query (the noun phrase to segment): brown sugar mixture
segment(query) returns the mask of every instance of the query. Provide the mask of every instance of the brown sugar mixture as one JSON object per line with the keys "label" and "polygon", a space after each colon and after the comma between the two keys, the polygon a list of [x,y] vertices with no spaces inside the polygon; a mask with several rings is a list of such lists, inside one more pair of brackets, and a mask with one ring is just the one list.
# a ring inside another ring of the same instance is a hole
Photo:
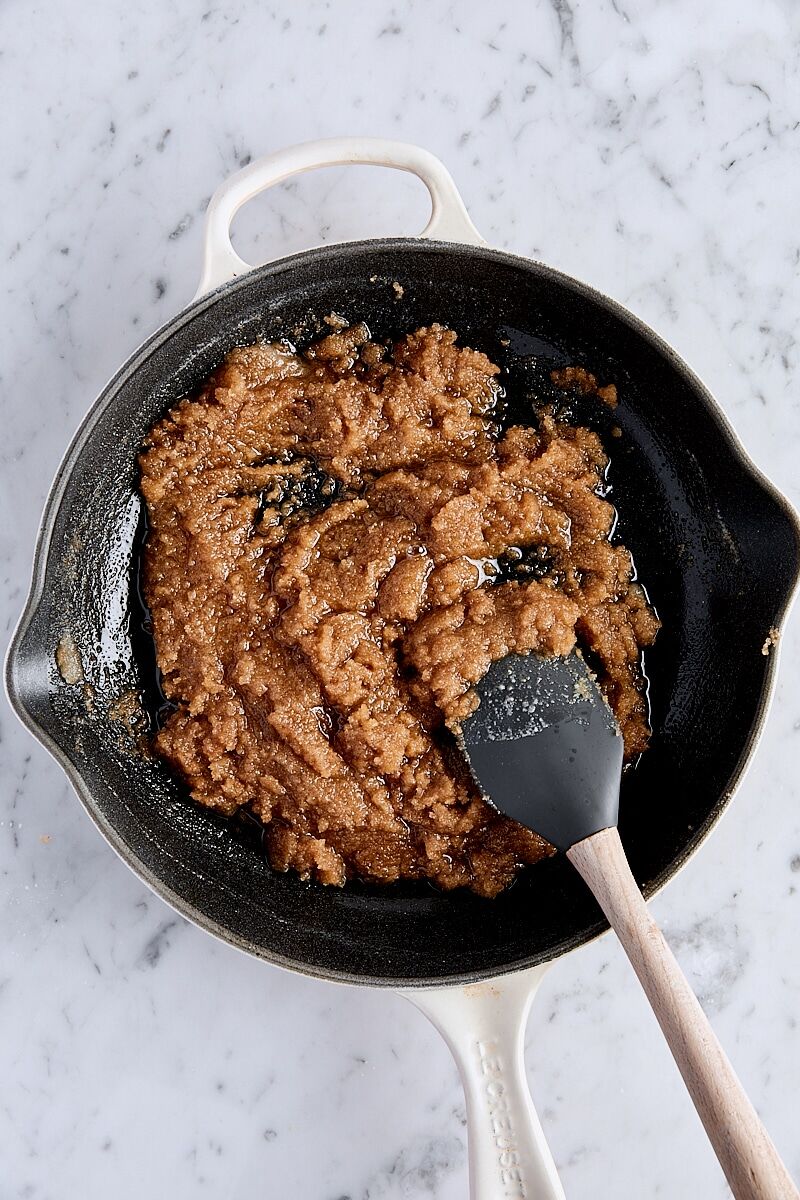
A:
{"label": "brown sugar mixture", "polygon": [[[264,344],[233,350],[196,396],[179,402],[152,431],[139,463],[150,525],[143,575],[165,694],[178,705],[154,740],[156,749],[187,782],[195,800],[228,816],[245,807],[264,822],[271,865],[336,885],[355,875],[375,882],[419,877],[493,897],[511,881],[519,867],[553,853],[548,843],[495,811],[478,793],[448,731],[476,707],[472,686],[495,660],[514,650],[566,655],[577,642],[591,652],[631,757],[644,749],[649,734],[639,659],[659,625],[633,575],[628,550],[609,541],[614,509],[598,492],[607,459],[597,434],[541,414],[537,428],[498,426],[499,371],[483,353],[456,346],[456,334],[436,325],[416,331],[388,349],[371,342],[363,325],[329,335],[300,356],[284,346]],[[588,387],[586,372],[564,382]]]}

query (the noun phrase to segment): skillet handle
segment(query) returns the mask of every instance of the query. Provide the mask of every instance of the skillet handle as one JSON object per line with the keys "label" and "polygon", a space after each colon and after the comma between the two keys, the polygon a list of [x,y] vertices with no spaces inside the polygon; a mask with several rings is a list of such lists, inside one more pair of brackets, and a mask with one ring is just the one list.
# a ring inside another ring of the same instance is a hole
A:
{"label": "skillet handle", "polygon": [[439,159],[428,151],[413,144],[366,137],[325,139],[299,144],[258,159],[227,179],[212,196],[205,218],[203,271],[195,299],[254,269],[233,250],[230,235],[231,223],[237,211],[257,194],[295,175],[314,169],[338,165],[371,164],[389,167],[415,174],[427,187],[432,203],[431,217],[421,237],[484,246],[484,241],[471,222],[452,177]]}
{"label": "skillet handle", "polygon": [[430,1019],[445,1039],[457,1063],[466,1097],[470,1192],[471,1200],[497,1200],[502,1197],[530,1200],[565,1200],[565,1195],[528,1089],[523,1058],[525,1029],[532,1000],[547,967],[538,967],[469,986],[406,990],[402,993]]}

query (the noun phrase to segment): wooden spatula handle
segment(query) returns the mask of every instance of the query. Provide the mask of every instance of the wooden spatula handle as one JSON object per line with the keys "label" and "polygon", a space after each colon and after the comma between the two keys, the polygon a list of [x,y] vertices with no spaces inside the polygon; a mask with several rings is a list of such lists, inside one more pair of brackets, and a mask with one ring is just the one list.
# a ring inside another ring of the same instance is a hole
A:
{"label": "wooden spatula handle", "polygon": [[605,829],[577,843],[566,853],[595,896],[623,946],[651,1004],[735,1197],[739,1200],[796,1200],[800,1195],[718,1041],[698,1001],[650,913],[631,872],[616,828]]}

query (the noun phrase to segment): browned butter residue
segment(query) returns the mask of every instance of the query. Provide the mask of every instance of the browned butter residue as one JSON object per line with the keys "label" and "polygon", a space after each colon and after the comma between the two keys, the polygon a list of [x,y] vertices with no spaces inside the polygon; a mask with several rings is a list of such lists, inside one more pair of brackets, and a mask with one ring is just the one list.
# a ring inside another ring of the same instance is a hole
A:
{"label": "browned butter residue", "polygon": [[228,815],[245,806],[263,821],[272,866],[336,885],[353,876],[379,881],[427,877],[446,889],[464,884],[484,896],[496,895],[521,866],[552,853],[546,842],[498,813],[479,795],[449,733],[478,703],[472,688],[493,661],[514,650],[566,655],[577,642],[593,654],[600,681],[621,725],[629,756],[645,748],[648,733],[639,659],[659,624],[632,576],[630,554],[609,541],[614,509],[597,492],[607,460],[597,434],[542,416],[536,428],[499,429],[497,367],[482,353],[458,345],[455,332],[436,326],[418,330],[386,349],[361,326],[332,332],[301,355],[282,345],[262,344],[234,350],[195,396],[182,401],[153,429],[141,457],[141,485],[151,522],[143,573],[165,693],[179,705],[155,738],[155,748],[186,780],[196,801]]}
{"label": "browned butter residue", "polygon": [[80,652],[71,633],[65,632],[60,639],[56,647],[55,654],[56,666],[64,682],[71,686],[84,682],[84,671]]}

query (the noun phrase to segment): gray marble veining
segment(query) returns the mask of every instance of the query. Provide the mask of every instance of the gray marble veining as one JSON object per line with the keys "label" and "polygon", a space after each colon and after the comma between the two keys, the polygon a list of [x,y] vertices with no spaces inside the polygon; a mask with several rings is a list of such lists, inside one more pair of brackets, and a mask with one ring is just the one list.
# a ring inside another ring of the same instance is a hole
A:
{"label": "gray marble veining", "polygon": [[[430,3],[159,3],[83,5],[46,1],[1,9],[4,290],[0,462],[0,624],[6,639],[23,603],[41,505],[62,452],[92,398],[137,343],[189,300],[198,281],[202,212],[217,182],[254,156],[308,138],[355,132],[415,140],[442,156],[456,177],[474,222],[488,240],[575,273],[633,308],[670,340],[712,387],[757,463],[799,504],[800,407],[797,400],[800,238],[796,219],[800,76],[800,10],[786,1],[549,0],[489,5]],[[0,955],[0,1196],[25,1198],[301,1196],[313,1200],[456,1200],[466,1188],[463,1096],[446,1049],[420,1015],[398,996],[329,986],[265,967],[208,938],[174,915],[121,866],[84,816],[60,771],[17,724],[3,699],[0,707],[2,928]],[[800,1076],[798,914],[800,867],[798,622],[785,628],[778,693],[760,750],[734,804],[712,838],[654,907],[787,1161],[800,1176],[800,1152],[793,1101]],[[723,1197],[727,1192],[669,1057],[615,941],[606,938],[553,968],[537,999],[527,1037],[531,1084],[569,1197]],[[253,203],[236,222],[236,246],[255,262],[323,240],[419,230],[427,219],[423,190],[408,177],[362,169],[309,176]]]}

